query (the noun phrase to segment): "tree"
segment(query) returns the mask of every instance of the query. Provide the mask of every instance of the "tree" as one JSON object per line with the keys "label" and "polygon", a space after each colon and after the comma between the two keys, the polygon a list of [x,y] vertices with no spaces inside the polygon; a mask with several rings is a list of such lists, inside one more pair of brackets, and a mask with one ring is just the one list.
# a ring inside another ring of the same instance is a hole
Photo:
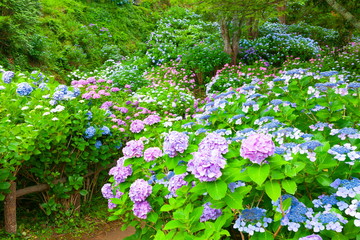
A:
{"label": "tree", "polygon": [[325,0],[331,7],[345,19],[350,23],[357,29],[360,30],[360,22],[356,17],[340,4],[335,0]]}
{"label": "tree", "polygon": [[221,34],[224,44],[224,51],[230,55],[232,60],[232,64],[237,64],[237,56],[239,49],[239,41],[242,35],[243,35],[250,30],[254,38],[254,30],[256,32],[259,19],[265,19],[273,14],[276,14],[276,9],[277,5],[282,3],[285,0],[225,0],[221,1],[217,0],[173,0],[178,4],[182,4],[188,7],[190,7],[207,15],[210,16],[219,23]]}

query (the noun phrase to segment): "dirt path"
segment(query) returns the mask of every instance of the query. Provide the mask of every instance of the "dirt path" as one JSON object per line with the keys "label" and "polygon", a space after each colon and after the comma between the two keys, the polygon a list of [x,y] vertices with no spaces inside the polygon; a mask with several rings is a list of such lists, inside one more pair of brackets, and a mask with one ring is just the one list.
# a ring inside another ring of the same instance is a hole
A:
{"label": "dirt path", "polygon": [[100,231],[96,234],[90,237],[84,238],[84,240],[121,240],[128,236],[133,235],[131,234],[135,233],[135,229],[132,227],[130,227],[124,231],[121,231],[121,223],[119,222],[114,222],[105,227]]}

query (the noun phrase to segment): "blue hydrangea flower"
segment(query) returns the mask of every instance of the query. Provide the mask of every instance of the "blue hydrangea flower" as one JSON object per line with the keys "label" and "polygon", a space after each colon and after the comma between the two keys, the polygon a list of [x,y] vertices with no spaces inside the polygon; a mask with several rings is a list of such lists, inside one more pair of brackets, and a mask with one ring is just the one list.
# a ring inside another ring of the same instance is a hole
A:
{"label": "blue hydrangea flower", "polygon": [[111,133],[109,128],[106,126],[104,126],[101,128],[100,129],[102,133],[102,135],[109,135]]}
{"label": "blue hydrangea flower", "polygon": [[272,222],[272,219],[266,217],[266,211],[267,210],[256,207],[251,209],[246,209],[241,212],[233,227],[237,229],[241,232],[244,232],[250,234],[248,235],[252,235],[256,232],[265,232],[265,228],[269,225],[268,224]]}
{"label": "blue hydrangea flower", "polygon": [[102,145],[102,142],[99,140],[97,140],[95,144],[95,146],[98,150]]}
{"label": "blue hydrangea flower", "polygon": [[53,99],[59,101],[63,100],[65,95],[63,91],[56,91],[55,93],[54,91],[53,98]]}
{"label": "blue hydrangea flower", "polygon": [[11,83],[12,78],[15,76],[15,73],[11,71],[7,71],[3,73],[2,78],[3,82],[8,84]]}
{"label": "blue hydrangea flower", "polygon": [[85,131],[84,136],[86,138],[91,138],[95,135],[96,131],[96,128],[92,126],[88,127]]}
{"label": "blue hydrangea flower", "polygon": [[26,96],[30,95],[33,90],[33,86],[32,88],[27,82],[22,82],[17,85],[17,89],[16,92],[21,96]]}

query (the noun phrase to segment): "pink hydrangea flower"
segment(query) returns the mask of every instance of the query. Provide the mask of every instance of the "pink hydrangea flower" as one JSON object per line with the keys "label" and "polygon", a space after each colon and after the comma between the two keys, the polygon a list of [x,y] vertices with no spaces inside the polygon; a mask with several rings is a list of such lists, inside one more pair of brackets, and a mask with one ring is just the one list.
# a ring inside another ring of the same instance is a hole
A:
{"label": "pink hydrangea flower", "polygon": [[270,136],[263,134],[253,134],[247,138],[242,141],[242,147],[241,145],[240,155],[244,158],[248,158],[251,162],[259,164],[262,164],[266,158],[274,154],[275,150],[275,146]]}

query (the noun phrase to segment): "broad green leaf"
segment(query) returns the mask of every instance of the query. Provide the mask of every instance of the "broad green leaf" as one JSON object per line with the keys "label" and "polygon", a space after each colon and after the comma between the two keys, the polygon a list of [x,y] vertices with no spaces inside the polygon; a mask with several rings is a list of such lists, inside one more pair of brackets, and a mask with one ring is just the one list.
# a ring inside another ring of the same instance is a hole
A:
{"label": "broad green leaf", "polygon": [[3,190],[8,189],[9,188],[11,184],[8,182],[1,182],[0,185],[0,189]]}
{"label": "broad green leaf", "polygon": [[166,224],[163,229],[164,230],[168,230],[178,228],[180,228],[184,226],[185,225],[178,220],[172,220],[167,223]]}
{"label": "broad green leaf", "polygon": [[228,193],[224,199],[224,200],[229,207],[233,209],[243,209],[242,202],[243,199],[246,194],[251,191],[251,186],[248,186],[244,187],[240,187],[236,189],[235,190],[233,193]]}
{"label": "broad green leaf", "polygon": [[221,180],[216,180],[218,181],[210,182],[206,183],[207,192],[208,192],[211,197],[215,200],[219,200],[225,197],[227,189],[228,188],[226,183],[225,182]]}
{"label": "broad green leaf", "polygon": [[295,181],[291,180],[285,180],[281,182],[282,186],[282,187],[286,192],[291,194],[295,194],[296,190],[297,190],[297,186]]}
{"label": "broad green leaf", "polygon": [[267,164],[263,164],[265,165],[255,165],[247,168],[247,170],[248,174],[252,181],[256,182],[259,186],[261,186],[269,175],[270,171],[270,166]]}
{"label": "broad green leaf", "polygon": [[333,181],[325,174],[321,174],[323,175],[316,176],[316,178],[317,182],[321,184],[323,186],[330,186],[330,185]]}
{"label": "broad green leaf", "polygon": [[259,233],[261,232],[255,232],[253,236],[249,239],[252,240],[272,240],[274,239],[273,235],[269,232],[265,232]]}
{"label": "broad green leaf", "polygon": [[281,188],[279,183],[277,182],[271,181],[267,181],[265,184],[265,191],[270,198],[274,201],[275,201],[280,197],[281,193]]}

